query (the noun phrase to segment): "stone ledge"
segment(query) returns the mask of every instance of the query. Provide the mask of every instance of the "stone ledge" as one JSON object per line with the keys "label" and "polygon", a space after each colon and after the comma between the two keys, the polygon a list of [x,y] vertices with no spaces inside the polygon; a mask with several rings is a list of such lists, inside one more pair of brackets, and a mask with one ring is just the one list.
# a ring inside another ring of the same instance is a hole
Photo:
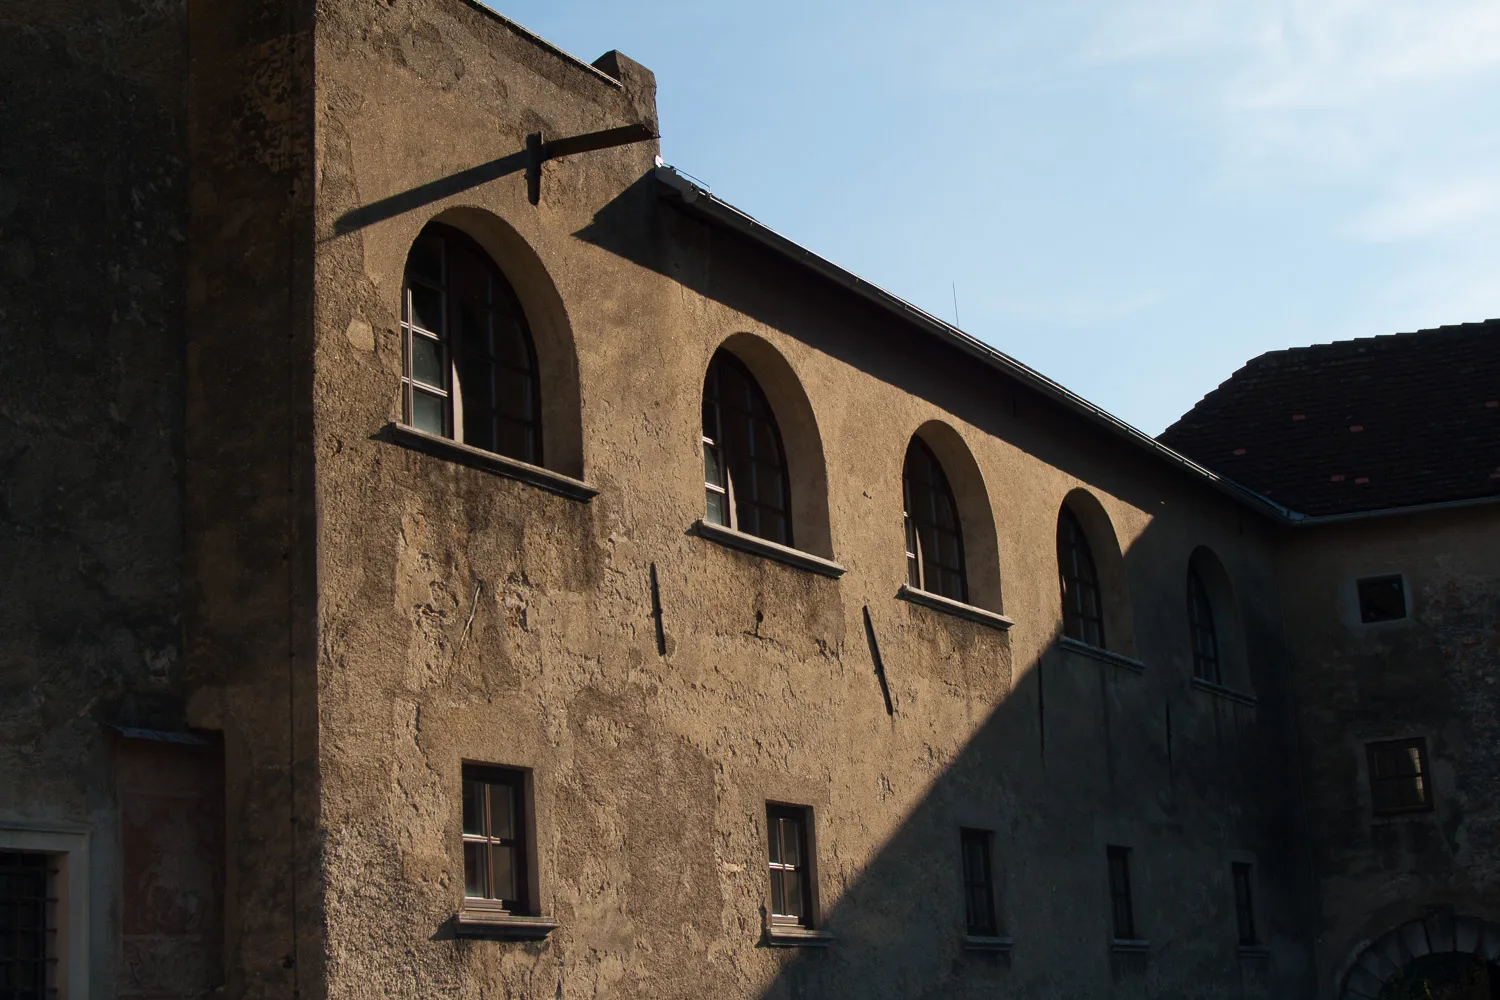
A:
{"label": "stone ledge", "polygon": [[425,432],[399,422],[393,422],[385,428],[386,436],[394,443],[439,458],[520,481],[575,501],[588,502],[600,491],[590,484],[544,468],[471,446],[458,441]]}
{"label": "stone ledge", "polygon": [[1115,953],[1124,954],[1146,954],[1151,946],[1149,940],[1139,939],[1120,939],[1116,938],[1111,941],[1110,950]]}
{"label": "stone ledge", "polygon": [[774,560],[810,572],[836,579],[845,573],[845,568],[831,560],[787,546],[700,519],[693,524],[691,531],[704,539],[751,554]]}
{"label": "stone ledge", "polygon": [[826,931],[789,924],[772,924],[765,928],[765,940],[768,945],[775,947],[827,947],[833,940],[833,936]]}
{"label": "stone ledge", "polygon": [[1196,677],[1191,678],[1193,687],[1213,695],[1233,702],[1251,707],[1255,707],[1258,703],[1257,697]]}
{"label": "stone ledge", "polygon": [[474,937],[504,940],[543,940],[560,925],[546,917],[517,915],[499,908],[475,905],[475,901],[466,900],[454,918],[455,933],[460,937]]}
{"label": "stone ledge", "polygon": [[1009,630],[1014,624],[1013,620],[1004,615],[903,584],[896,594],[897,598],[947,614],[966,619],[1003,632]]}
{"label": "stone ledge", "polygon": [[1008,935],[995,936],[977,935],[966,934],[963,939],[963,949],[970,951],[994,953],[1009,953],[1013,950],[1014,942],[1012,937]]}
{"label": "stone ledge", "polygon": [[1239,944],[1236,949],[1236,953],[1240,958],[1252,960],[1265,960],[1270,958],[1270,948],[1260,944]]}
{"label": "stone ledge", "polygon": [[1059,647],[1116,666],[1142,674],[1146,668],[1145,662],[1065,636],[1059,639]]}

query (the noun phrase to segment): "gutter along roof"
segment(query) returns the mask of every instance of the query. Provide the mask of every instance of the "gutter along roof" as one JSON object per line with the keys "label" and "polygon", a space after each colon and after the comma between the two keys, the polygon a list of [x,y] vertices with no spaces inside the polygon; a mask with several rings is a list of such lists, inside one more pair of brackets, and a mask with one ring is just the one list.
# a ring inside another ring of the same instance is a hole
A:
{"label": "gutter along roof", "polygon": [[927,334],[1049,398],[1114,437],[1181,470],[1256,511],[1285,524],[1312,520],[1200,465],[1022,363],[897,296],[869,282],[783,236],[713,194],[670,165],[657,165],[654,177],[668,190],[668,197],[690,213],[738,233],[839,284]]}

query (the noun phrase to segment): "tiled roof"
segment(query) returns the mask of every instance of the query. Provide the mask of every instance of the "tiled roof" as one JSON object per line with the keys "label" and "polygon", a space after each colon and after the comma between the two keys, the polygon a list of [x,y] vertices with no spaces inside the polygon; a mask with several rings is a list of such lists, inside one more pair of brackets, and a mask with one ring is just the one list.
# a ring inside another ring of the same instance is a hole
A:
{"label": "tiled roof", "polygon": [[1304,515],[1326,515],[1500,495],[1500,319],[1272,352],[1250,361],[1159,436],[1161,442],[1211,469]]}

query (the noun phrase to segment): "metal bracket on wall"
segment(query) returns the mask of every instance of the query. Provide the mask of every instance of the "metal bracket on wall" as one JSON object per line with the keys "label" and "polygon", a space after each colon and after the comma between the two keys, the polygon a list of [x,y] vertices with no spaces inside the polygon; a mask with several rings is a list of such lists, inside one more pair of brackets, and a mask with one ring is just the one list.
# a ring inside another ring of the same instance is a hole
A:
{"label": "metal bracket on wall", "polygon": [[637,123],[559,139],[545,140],[540,132],[527,135],[527,167],[528,197],[533,206],[540,203],[542,164],[550,159],[657,139],[660,135],[645,124]]}

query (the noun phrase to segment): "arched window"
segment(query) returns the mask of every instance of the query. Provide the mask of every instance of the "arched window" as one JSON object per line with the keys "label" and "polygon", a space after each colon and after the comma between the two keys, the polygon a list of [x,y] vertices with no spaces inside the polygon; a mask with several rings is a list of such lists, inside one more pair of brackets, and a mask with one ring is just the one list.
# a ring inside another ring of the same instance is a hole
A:
{"label": "arched window", "polygon": [[967,603],[968,592],[964,561],[964,550],[957,504],[943,468],[929,447],[919,438],[914,437],[908,448],[903,468],[903,485],[908,582],[911,587]]}
{"label": "arched window", "polygon": [[789,480],[785,452],[773,412],[761,388],[744,364],[722,348],[714,354],[706,377],[702,407],[703,425],[704,471],[708,521],[789,546],[793,545]]}
{"label": "arched window", "polygon": [[1064,632],[1066,636],[1101,648],[1105,647],[1104,624],[1098,574],[1089,542],[1077,517],[1065,504],[1061,510],[1058,526],[1058,557],[1062,589]]}
{"label": "arched window", "polygon": [[1194,676],[1217,685],[1222,683],[1218,639],[1215,627],[1212,604],[1207,587],[1196,569],[1189,567],[1187,585],[1188,617],[1192,643]]}
{"label": "arched window", "polygon": [[434,223],[423,229],[407,259],[402,302],[403,366],[402,380],[404,421],[414,428],[533,464],[541,464],[541,426],[536,355],[524,313],[514,291],[487,254],[469,237],[450,226]]}

